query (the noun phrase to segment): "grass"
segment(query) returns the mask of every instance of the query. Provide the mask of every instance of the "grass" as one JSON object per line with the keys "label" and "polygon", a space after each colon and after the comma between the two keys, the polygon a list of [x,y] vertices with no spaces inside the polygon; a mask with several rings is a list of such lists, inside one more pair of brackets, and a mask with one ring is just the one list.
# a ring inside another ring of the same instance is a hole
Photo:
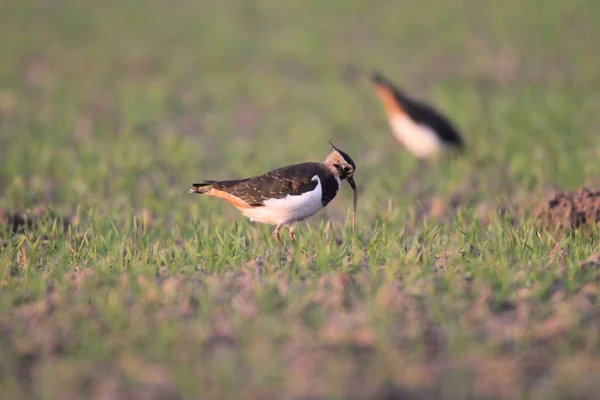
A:
{"label": "grass", "polygon": [[[582,262],[598,250],[598,230],[561,236],[539,229],[530,212],[550,188],[572,189],[598,183],[600,62],[595,44],[600,31],[600,8],[595,2],[546,0],[487,2],[470,0],[282,2],[258,1],[165,1],[87,3],[7,0],[0,5],[0,205],[5,212],[38,216],[38,223],[13,233],[8,216],[2,220],[0,259],[0,399],[139,398],[530,398],[537,399],[594,398],[599,389],[599,269]],[[282,165],[325,158],[329,139],[355,159],[360,193],[356,233],[349,228],[350,191],[347,186],[325,210],[297,229],[293,263],[285,262],[268,226],[252,224],[217,199],[186,195],[192,182],[257,174]],[[466,156],[423,166],[392,139],[375,95],[361,77],[372,68],[380,70],[415,94],[431,100],[456,120],[470,149]]]}

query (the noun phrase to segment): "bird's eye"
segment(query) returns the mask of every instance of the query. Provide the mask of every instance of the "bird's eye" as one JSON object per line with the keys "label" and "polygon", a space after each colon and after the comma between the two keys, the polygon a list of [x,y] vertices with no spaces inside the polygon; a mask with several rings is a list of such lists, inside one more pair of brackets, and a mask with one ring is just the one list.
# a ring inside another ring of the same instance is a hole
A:
{"label": "bird's eye", "polygon": [[333,164],[333,165],[336,169],[340,169],[340,164]]}
{"label": "bird's eye", "polygon": [[347,173],[351,171],[351,168],[347,166],[343,168],[343,171]]}

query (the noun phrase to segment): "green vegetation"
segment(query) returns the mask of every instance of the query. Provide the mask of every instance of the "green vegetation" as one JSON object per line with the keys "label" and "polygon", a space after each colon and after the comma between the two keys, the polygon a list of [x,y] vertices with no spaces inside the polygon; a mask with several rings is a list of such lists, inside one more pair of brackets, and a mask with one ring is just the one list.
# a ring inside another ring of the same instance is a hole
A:
{"label": "green vegetation", "polygon": [[[278,399],[339,398],[532,398],[537,399],[594,398],[600,390],[600,263],[582,262],[599,249],[598,230],[561,235],[538,229],[531,212],[550,188],[572,189],[600,182],[600,54],[600,3],[590,0],[543,0],[301,1],[98,1],[6,0],[0,3],[0,202],[0,373],[0,399],[151,398]],[[293,263],[283,262],[281,248],[270,238],[271,226],[251,224],[232,207],[216,199],[186,194],[192,182],[257,174],[279,166],[326,157],[329,140],[355,158],[360,192],[356,234],[350,228],[351,191],[347,186],[325,210],[297,228]],[[379,102],[363,77],[372,67],[380,70],[415,95],[431,100],[455,120],[470,147],[466,156],[424,165],[414,160],[390,135]],[[37,219],[26,230],[13,213]]]}

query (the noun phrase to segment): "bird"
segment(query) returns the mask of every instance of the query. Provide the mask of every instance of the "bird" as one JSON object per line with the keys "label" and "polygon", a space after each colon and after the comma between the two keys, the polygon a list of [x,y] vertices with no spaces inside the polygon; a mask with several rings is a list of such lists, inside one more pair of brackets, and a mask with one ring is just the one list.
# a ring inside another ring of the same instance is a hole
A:
{"label": "bird", "polygon": [[287,256],[291,257],[279,234],[282,227],[288,225],[290,242],[295,243],[294,234],[296,223],[305,220],[326,206],[334,199],[341,187],[342,181],[347,181],[353,190],[353,206],[352,225],[354,229],[357,200],[357,192],[354,176],[356,165],[350,156],[330,143],[333,148],[323,162],[307,162],[286,166],[249,178],[218,181],[208,180],[193,184],[189,192],[221,198],[229,202],[252,221],[275,225],[272,235],[282,245]]}
{"label": "bird", "polygon": [[392,133],[412,154],[421,159],[428,158],[449,150],[464,150],[464,143],[458,131],[448,119],[433,107],[422,102],[411,98],[402,90],[397,87],[381,74],[377,72],[372,72],[370,80],[385,110]]}

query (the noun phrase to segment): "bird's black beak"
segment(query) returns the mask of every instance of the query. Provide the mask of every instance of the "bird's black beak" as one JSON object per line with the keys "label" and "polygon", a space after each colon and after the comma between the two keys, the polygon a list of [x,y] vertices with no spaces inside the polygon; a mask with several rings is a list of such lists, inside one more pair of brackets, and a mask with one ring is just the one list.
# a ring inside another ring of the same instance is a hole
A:
{"label": "bird's black beak", "polygon": [[347,177],[347,180],[354,192],[355,190],[356,192],[356,185],[354,180],[352,176],[348,176],[350,177]]}
{"label": "bird's black beak", "polygon": [[352,225],[354,231],[357,205],[357,190],[355,182],[353,176],[348,176],[347,180],[353,191],[353,204]]}

